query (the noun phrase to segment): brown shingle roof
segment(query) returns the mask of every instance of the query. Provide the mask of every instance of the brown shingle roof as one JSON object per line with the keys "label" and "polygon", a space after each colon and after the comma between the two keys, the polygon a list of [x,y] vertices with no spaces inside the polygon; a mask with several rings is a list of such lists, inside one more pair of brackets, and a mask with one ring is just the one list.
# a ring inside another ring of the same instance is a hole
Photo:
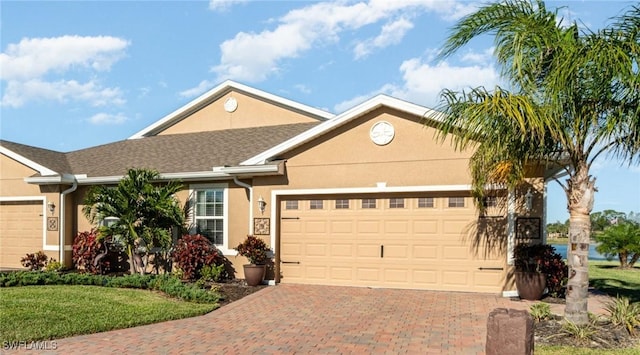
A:
{"label": "brown shingle roof", "polygon": [[124,175],[129,168],[145,168],[154,169],[162,173],[196,172],[209,171],[215,166],[235,165],[315,126],[319,123],[305,123],[215,131],[156,136],[126,140],[66,153],[58,152],[2,140],[0,140],[0,145],[58,173],[85,174],[89,177],[114,176]]}
{"label": "brown shingle roof", "polygon": [[4,140],[0,140],[0,145],[15,153],[20,155],[36,163],[56,172],[61,173],[70,172],[71,170],[66,158],[65,153],[50,150],[17,143]]}
{"label": "brown shingle roof", "polygon": [[216,166],[235,165],[309,129],[319,123],[300,123],[284,125],[237,129],[157,136],[122,141],[72,152],[65,154],[73,174],[86,174],[90,177],[101,176],[115,176],[124,175],[129,168],[145,168],[154,169],[162,173],[210,171]]}

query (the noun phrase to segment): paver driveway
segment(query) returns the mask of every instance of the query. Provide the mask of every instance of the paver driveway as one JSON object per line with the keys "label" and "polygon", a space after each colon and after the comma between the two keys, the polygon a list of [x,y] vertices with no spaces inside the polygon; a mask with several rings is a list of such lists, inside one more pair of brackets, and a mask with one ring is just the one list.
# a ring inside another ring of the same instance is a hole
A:
{"label": "paver driveway", "polygon": [[527,304],[488,294],[442,292],[407,290],[299,285],[279,285],[269,287],[204,316],[102,333],[57,340],[57,352],[64,354],[107,353],[127,354],[131,353],[232,354],[349,353],[419,353],[484,354],[487,318],[490,311],[498,307],[527,309]]}

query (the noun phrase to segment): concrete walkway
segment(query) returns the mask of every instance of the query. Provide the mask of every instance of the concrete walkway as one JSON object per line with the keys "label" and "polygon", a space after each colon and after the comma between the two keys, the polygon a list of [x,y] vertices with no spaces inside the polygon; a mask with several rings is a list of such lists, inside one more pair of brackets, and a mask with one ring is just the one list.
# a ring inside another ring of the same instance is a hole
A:
{"label": "concrete walkway", "polygon": [[120,330],[56,340],[56,351],[48,353],[73,354],[263,354],[323,353],[390,354],[484,354],[487,316],[494,308],[528,309],[530,302],[518,301],[487,294],[385,289],[299,285],[279,285],[267,288],[203,316]]}

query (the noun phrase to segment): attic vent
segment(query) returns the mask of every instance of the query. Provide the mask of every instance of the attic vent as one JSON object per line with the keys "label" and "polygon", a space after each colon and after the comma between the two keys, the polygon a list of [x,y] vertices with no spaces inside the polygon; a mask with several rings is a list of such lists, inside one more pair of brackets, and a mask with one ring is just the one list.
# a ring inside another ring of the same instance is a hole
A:
{"label": "attic vent", "polygon": [[238,103],[236,99],[232,97],[230,97],[225,101],[224,106],[225,111],[229,112],[230,113],[234,112],[237,108],[238,107]]}

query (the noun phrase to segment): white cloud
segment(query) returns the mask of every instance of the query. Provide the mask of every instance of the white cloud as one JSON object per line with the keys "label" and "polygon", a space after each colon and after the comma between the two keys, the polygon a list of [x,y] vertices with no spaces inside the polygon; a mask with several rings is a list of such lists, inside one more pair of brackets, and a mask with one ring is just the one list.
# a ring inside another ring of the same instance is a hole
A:
{"label": "white cloud", "polygon": [[[388,19],[414,15],[423,12],[431,12],[447,19],[455,19],[471,12],[476,6],[452,0],[415,0],[399,1],[373,0],[368,2],[348,3],[342,1],[317,3],[291,11],[277,20],[278,25],[273,29],[255,33],[239,32],[233,38],[225,41],[219,46],[222,52],[219,64],[210,69],[217,74],[218,80],[231,79],[252,82],[264,81],[270,76],[279,72],[281,63],[285,59],[297,57],[314,47],[339,41],[341,33],[345,31],[353,31]],[[395,43],[400,40],[408,29],[408,22],[396,22],[381,30],[381,35],[376,39],[380,47]],[[356,53],[360,52],[364,53],[362,49],[357,49]]]}
{"label": "white cloud", "polygon": [[0,54],[1,79],[7,81],[6,89],[2,98],[2,105],[18,107],[30,101],[45,100],[56,100],[60,102],[75,101],[85,101],[95,106],[111,104],[121,104],[125,102],[119,88],[103,88],[96,79],[90,79],[84,83],[68,77],[75,75],[79,76],[84,75],[94,76],[96,72],[109,71],[114,64],[125,56],[125,50],[131,43],[119,38],[107,36],[84,37],[80,36],[62,36],[51,38],[25,38],[16,44],[9,44],[6,51]]}
{"label": "white cloud", "polygon": [[122,124],[129,119],[122,113],[114,114],[102,113],[98,113],[88,119],[90,123],[98,125],[103,125]]}
{"label": "white cloud", "polygon": [[24,38],[17,44],[9,44],[6,52],[0,54],[0,66],[3,70],[0,74],[3,80],[26,80],[41,77],[50,72],[65,72],[76,66],[88,68],[98,71],[105,71],[110,69],[112,65],[124,56],[124,51],[130,43],[122,39],[108,36],[87,37],[75,36],[63,36],[52,38]]}
{"label": "white cloud", "polygon": [[460,90],[470,87],[484,86],[491,89],[500,82],[499,74],[492,65],[451,66],[446,62],[442,62],[436,65],[430,65],[421,58],[413,58],[403,62],[399,68],[403,75],[403,81],[401,85],[388,84],[374,91],[340,103],[335,106],[336,112],[341,112],[367,99],[376,94],[382,93],[429,107],[436,107],[439,102],[439,94],[443,89]]}
{"label": "white cloud", "polygon": [[209,3],[209,9],[213,11],[219,12],[223,12],[227,11],[232,7],[237,4],[244,3],[248,1],[249,0],[210,0]]}
{"label": "white cloud", "polygon": [[187,98],[190,98],[198,96],[203,93],[215,86],[215,84],[208,80],[202,80],[197,86],[180,92],[179,96]]}
{"label": "white cloud", "polygon": [[300,92],[305,94],[309,94],[312,92],[310,88],[303,84],[298,84],[294,85],[295,90],[296,89]]}
{"label": "white cloud", "polygon": [[30,101],[48,100],[64,103],[72,101],[83,101],[88,102],[93,106],[120,105],[125,103],[122,93],[119,88],[103,88],[93,80],[86,83],[80,83],[74,80],[49,82],[35,79],[27,81],[8,81],[4,94],[2,98],[2,105],[13,107],[19,107]]}
{"label": "white cloud", "polygon": [[477,52],[471,50],[464,54],[462,56],[461,60],[464,62],[483,64],[489,63],[493,61],[493,54],[496,47],[492,47],[484,50],[485,51]]}
{"label": "white cloud", "polygon": [[357,44],[354,49],[355,58],[358,59],[365,57],[371,53],[375,49],[384,48],[388,46],[400,43],[407,31],[408,31],[414,27],[412,22],[405,18],[401,18],[393,22],[386,24],[382,27],[381,32],[377,37],[366,40]]}

